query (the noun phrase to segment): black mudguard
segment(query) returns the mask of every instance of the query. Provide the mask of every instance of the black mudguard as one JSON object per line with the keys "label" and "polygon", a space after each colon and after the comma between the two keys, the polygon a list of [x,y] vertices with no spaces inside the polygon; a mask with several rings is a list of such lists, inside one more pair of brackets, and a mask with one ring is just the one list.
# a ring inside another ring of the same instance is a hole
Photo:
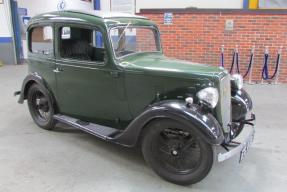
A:
{"label": "black mudguard", "polygon": [[123,133],[110,140],[110,141],[123,145],[132,147],[132,146],[136,145],[142,130],[147,124],[153,120],[161,118],[167,118],[175,120],[180,122],[190,127],[202,138],[207,142],[213,145],[218,145],[224,142],[224,137],[221,126],[215,118],[211,114],[202,112],[200,108],[196,105],[191,105],[189,108],[184,101],[174,100],[167,100],[156,103],[149,107],[140,115],[130,123]]}
{"label": "black mudguard", "polygon": [[253,106],[252,100],[248,93],[243,89],[239,90],[233,90],[232,93],[231,101],[232,103],[232,120],[233,122],[237,122],[243,120],[248,112],[252,110]]}
{"label": "black mudguard", "polygon": [[52,98],[51,97],[51,101],[54,101],[54,99],[45,81],[41,76],[36,73],[29,73],[31,74],[27,75],[23,81],[21,90],[22,91],[18,92],[20,96],[19,97],[18,103],[23,104],[25,99],[27,99],[27,95],[29,88],[33,83],[37,83],[38,84],[47,90],[49,94]]}

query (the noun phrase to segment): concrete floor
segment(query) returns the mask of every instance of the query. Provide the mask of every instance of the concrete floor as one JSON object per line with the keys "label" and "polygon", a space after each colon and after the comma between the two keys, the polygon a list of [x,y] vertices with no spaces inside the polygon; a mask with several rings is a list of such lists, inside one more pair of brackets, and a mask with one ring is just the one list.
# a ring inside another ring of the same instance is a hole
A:
{"label": "concrete floor", "polygon": [[128,149],[108,143],[77,130],[58,128],[54,131],[48,131],[38,128],[33,122],[29,114],[26,103],[22,105],[17,104],[17,98],[13,97],[13,92],[19,89],[28,67],[24,66],[6,66],[0,67],[0,186],[0,192],[63,191],[71,192],[80,191],[115,191],[119,192],[156,191],[172,192],[177,191],[229,191],[272,192],[286,191],[287,183],[287,131],[286,127],[287,121],[287,86],[259,85],[245,86],[253,98],[255,105],[255,111],[257,115],[257,131],[253,145],[242,164],[238,164],[238,156],[223,163],[215,165],[208,176],[200,183],[187,187],[176,186],[161,179],[146,165],[138,151],[134,149]]}

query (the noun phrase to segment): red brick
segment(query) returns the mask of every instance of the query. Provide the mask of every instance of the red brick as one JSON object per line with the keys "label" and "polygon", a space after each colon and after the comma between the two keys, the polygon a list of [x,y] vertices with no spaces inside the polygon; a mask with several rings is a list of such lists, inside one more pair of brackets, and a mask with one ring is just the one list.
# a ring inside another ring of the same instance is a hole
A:
{"label": "red brick", "polygon": [[[287,56],[286,48],[287,44],[287,15],[272,14],[256,15],[235,13],[231,14],[227,13],[221,13],[221,15],[214,13],[189,13],[173,13],[174,17],[172,25],[163,25],[163,14],[156,13],[142,14],[156,22],[160,27],[164,52],[167,56],[179,58],[201,63],[205,63],[218,66],[220,62],[220,48],[223,43],[225,46],[225,65],[230,68],[233,50],[238,44],[240,56],[240,68],[244,74],[249,62],[250,48],[255,45],[256,49],[252,76],[254,81],[260,81],[263,64],[264,52],[265,46],[269,46],[271,56],[270,63],[270,72],[273,73],[275,66],[277,50],[281,46],[285,46],[282,56],[282,62],[280,74],[280,82],[287,83],[287,66],[286,62]],[[234,19],[234,31],[225,31],[225,19]]]}

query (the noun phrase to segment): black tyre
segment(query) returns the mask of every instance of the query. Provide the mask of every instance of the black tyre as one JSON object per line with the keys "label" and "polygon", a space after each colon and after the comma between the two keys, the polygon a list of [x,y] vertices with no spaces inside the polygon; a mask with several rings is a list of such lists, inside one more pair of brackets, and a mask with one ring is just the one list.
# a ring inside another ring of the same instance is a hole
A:
{"label": "black tyre", "polygon": [[29,89],[28,91],[27,100],[30,113],[35,123],[40,127],[49,130],[53,129],[55,124],[55,121],[53,117],[54,113],[54,109],[52,103],[51,98],[49,94],[45,88],[38,84],[33,84]]}
{"label": "black tyre", "polygon": [[204,140],[195,134],[192,127],[188,127],[176,121],[168,119],[162,120],[155,120],[146,127],[143,134],[142,145],[142,152],[145,160],[159,176],[173,183],[181,185],[188,185],[196,183],[206,177],[210,170],[213,164],[213,153],[212,146],[204,141]]}

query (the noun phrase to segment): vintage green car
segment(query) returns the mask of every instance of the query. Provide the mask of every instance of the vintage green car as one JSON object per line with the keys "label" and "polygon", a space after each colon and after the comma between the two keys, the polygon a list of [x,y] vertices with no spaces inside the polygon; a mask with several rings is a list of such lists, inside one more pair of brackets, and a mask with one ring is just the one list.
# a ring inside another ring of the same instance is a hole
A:
{"label": "vintage green car", "polygon": [[[41,14],[33,18],[27,28],[29,74],[24,80],[21,91],[15,92],[15,96],[20,94],[19,103],[23,103],[26,98],[33,119],[38,126],[50,130],[58,122],[64,123],[87,132],[108,141],[129,147],[140,146],[145,160],[159,176],[171,182],[182,185],[192,184],[201,181],[209,172],[215,159],[220,162],[236,154],[240,154],[241,161],[254,137],[252,105],[251,99],[243,87],[243,79],[239,74],[231,75],[222,68],[168,58],[163,55],[158,28],[155,23],[144,17],[135,15],[97,12],[87,12],[71,10]],[[233,141],[242,130],[246,133],[242,143]]]}

